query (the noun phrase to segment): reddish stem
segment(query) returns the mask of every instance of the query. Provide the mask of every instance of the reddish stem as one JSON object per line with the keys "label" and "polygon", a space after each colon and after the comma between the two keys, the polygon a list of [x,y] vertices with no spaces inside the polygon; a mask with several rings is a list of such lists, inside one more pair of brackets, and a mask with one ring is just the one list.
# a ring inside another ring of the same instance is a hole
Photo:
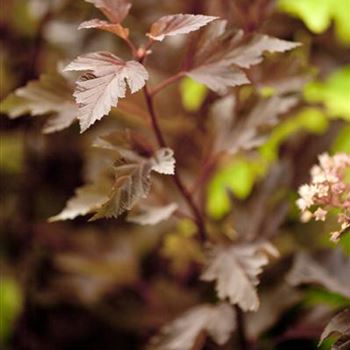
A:
{"label": "reddish stem", "polygon": [[[206,236],[205,226],[203,218],[190,193],[183,183],[177,172],[174,173],[173,179],[175,184],[190,208],[194,216],[198,229],[199,238],[204,243]],[[160,129],[158,122],[156,114],[154,107],[153,100],[146,85],[143,90],[147,106],[151,119],[152,127],[156,136],[158,143],[160,147],[168,147]]]}
{"label": "reddish stem", "polygon": [[181,71],[177,73],[177,74],[170,77],[162,82],[156,86],[150,91],[150,95],[153,97],[162,90],[169,85],[175,82],[181,78],[185,75],[185,71]]}

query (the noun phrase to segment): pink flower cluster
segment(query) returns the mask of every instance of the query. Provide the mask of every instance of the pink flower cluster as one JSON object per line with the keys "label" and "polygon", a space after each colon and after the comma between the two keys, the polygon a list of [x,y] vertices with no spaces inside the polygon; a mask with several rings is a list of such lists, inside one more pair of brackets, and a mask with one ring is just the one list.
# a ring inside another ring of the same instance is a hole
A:
{"label": "pink flower cluster", "polygon": [[341,153],[331,156],[325,153],[319,156],[319,165],[314,165],[311,170],[311,183],[303,185],[300,187],[298,192],[300,196],[296,203],[302,213],[301,218],[302,222],[307,222],[313,218],[318,221],[324,221],[330,209],[335,209],[337,214],[337,220],[340,225],[340,229],[331,233],[331,240],[337,242],[343,233],[350,228],[350,183],[347,177],[350,176],[350,154],[345,153]]}

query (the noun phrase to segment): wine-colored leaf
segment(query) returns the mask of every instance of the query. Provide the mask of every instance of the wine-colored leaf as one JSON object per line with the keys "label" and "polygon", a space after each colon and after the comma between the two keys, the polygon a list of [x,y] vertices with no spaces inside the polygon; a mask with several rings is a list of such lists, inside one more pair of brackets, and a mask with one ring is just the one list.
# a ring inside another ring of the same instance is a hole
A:
{"label": "wine-colored leaf", "polygon": [[158,20],[152,24],[150,31],[147,35],[154,40],[158,41],[162,41],[166,36],[172,36],[180,34],[186,34],[190,32],[195,31],[211,22],[217,18],[217,17],[201,15],[183,14],[177,14],[175,15],[170,15],[162,17]]}
{"label": "wine-colored leaf", "polygon": [[146,206],[142,207],[138,212],[134,213],[130,213],[127,218],[127,221],[138,224],[143,225],[155,225],[167,219],[176,211],[178,207],[176,203],[172,203],[165,206],[160,207]]}
{"label": "wine-colored leaf", "polygon": [[91,19],[93,20],[86,21],[80,24],[81,25],[77,28],[80,30],[81,29],[99,29],[110,32],[124,39],[128,38],[129,34],[129,30],[118,23],[110,23],[106,21],[98,19]]}
{"label": "wine-colored leaf", "polygon": [[140,159],[137,163],[126,164],[116,167],[115,180],[112,191],[110,192],[108,200],[104,203],[91,220],[99,219],[104,217],[109,218],[113,217],[116,218],[126,211],[132,209],[139,200],[147,197],[151,186],[151,181],[150,177],[152,170],[164,174],[173,174],[175,161],[173,157],[173,152],[169,149],[161,149],[156,152],[154,157],[146,159],[144,158]]}
{"label": "wine-colored leaf", "polygon": [[[212,90],[220,94],[224,94],[227,93],[229,87],[237,86],[249,83],[248,79],[243,71],[233,66],[230,62],[226,62],[223,58],[227,49],[227,43],[224,47],[224,38],[227,22],[224,20],[217,20],[209,25],[196,43],[194,57],[189,58],[192,62],[186,73],[188,76],[197,81],[204,84]],[[230,39],[230,45],[234,45],[238,41],[236,36]]]}
{"label": "wine-colored leaf", "polygon": [[186,75],[199,82],[206,85],[210,89],[222,95],[227,93],[229,87],[232,87],[249,83],[249,80],[243,72],[237,68],[227,66],[214,63],[203,65],[188,72]]}
{"label": "wine-colored leaf", "polygon": [[130,2],[126,0],[86,0],[86,2],[94,4],[95,7],[102,11],[107,18],[113,23],[120,23],[125,19],[129,12],[131,7],[132,6]]}
{"label": "wine-colored leaf", "polygon": [[105,201],[91,220],[95,220],[103,218],[116,218],[126,211],[131,209],[137,202],[139,200],[147,197],[151,187],[150,175],[152,167],[149,161],[144,161],[137,164],[130,164],[119,166],[116,170],[116,179],[112,190],[107,201]]}
{"label": "wine-colored leaf", "polygon": [[72,88],[70,84],[65,78],[58,74],[43,74],[39,80],[29,82],[26,86],[18,89],[11,95],[2,101],[1,112],[8,114],[10,118],[16,118],[29,113],[33,116],[52,114],[44,126],[43,133],[50,133],[59,131],[68,127],[77,119],[78,113],[78,109],[72,97]]}
{"label": "wine-colored leaf", "polygon": [[334,317],[332,319],[326,327],[322,333],[320,339],[320,343],[321,343],[328,338],[334,335],[337,339],[333,346],[332,345],[332,350],[346,350],[350,348],[350,309],[345,309],[339,313]]}
{"label": "wine-colored leaf", "polygon": [[203,332],[209,335],[217,344],[222,345],[226,343],[236,326],[234,312],[231,306],[225,302],[214,306],[207,304],[200,305],[192,308],[186,312],[181,316],[163,327],[158,335],[152,339],[150,349],[155,350],[192,350],[198,336]]}
{"label": "wine-colored leaf", "polygon": [[287,277],[288,282],[293,285],[306,284],[315,284],[320,285],[333,292],[338,293],[347,298],[350,298],[350,284],[349,280],[350,264],[350,260],[339,251],[330,252],[320,256],[313,257],[303,252],[298,254],[295,259],[292,269]]}
{"label": "wine-colored leaf", "polygon": [[240,68],[248,68],[262,61],[264,52],[282,52],[287,51],[299,46],[299,44],[270,37],[266,35],[256,34],[247,40],[242,31],[234,33],[226,30],[227,21],[223,20],[212,22],[193,46],[195,46],[194,53],[189,59],[191,62],[190,66],[187,70],[187,75],[196,80],[207,85],[211,89],[220,94],[225,94],[229,87],[237,86],[249,83],[247,76]]}
{"label": "wine-colored leaf", "polygon": [[79,106],[79,113],[78,117],[80,124],[82,133],[98,120],[99,120],[105,115],[109,113],[112,107],[117,105],[118,99],[125,97],[126,91],[127,83],[132,93],[134,93],[143,87],[148,77],[148,73],[142,64],[135,61],[124,61],[109,52],[96,52],[79,57],[66,67],[65,70],[70,71],[83,71],[87,72],[77,81],[74,96]]}
{"label": "wine-colored leaf", "polygon": [[301,44],[299,43],[287,41],[265,35],[259,34],[255,34],[251,40],[248,43],[241,45],[227,54],[225,58],[227,60],[231,63],[243,68],[248,68],[259,63],[263,60],[263,56],[264,52],[268,52],[272,53],[277,52],[283,52],[288,51],[300,46]]}
{"label": "wine-colored leaf", "polygon": [[123,158],[129,162],[137,162],[142,159],[145,155],[149,155],[153,154],[152,147],[141,135],[134,131],[129,130],[125,130],[121,131],[119,130],[99,137],[94,141],[93,146],[102,149],[114,151],[119,158]]}
{"label": "wine-colored leaf", "polygon": [[50,222],[65,220],[71,220],[79,216],[86,215],[94,211],[100,207],[108,198],[110,187],[106,183],[101,181],[95,184],[86,185],[81,187],[76,190],[75,196],[70,199],[67,203],[65,208],[58,215],[54,216],[49,219]]}
{"label": "wine-colored leaf", "polygon": [[205,281],[215,281],[217,294],[220,299],[224,299],[228,298],[232,304],[237,304],[245,311],[256,311],[259,306],[259,301],[256,288],[259,282],[258,276],[262,271],[262,267],[268,264],[268,255],[278,256],[277,250],[270,243],[259,243],[255,244],[244,244],[229,246],[223,246],[221,245],[212,247],[209,253],[209,259],[207,267],[200,278]]}
{"label": "wine-colored leaf", "polygon": [[215,122],[217,135],[215,147],[217,151],[223,151],[234,154],[241,150],[249,150],[259,146],[266,141],[266,136],[259,131],[263,127],[270,127],[274,125],[278,122],[278,116],[287,112],[298,103],[298,98],[294,96],[274,96],[270,98],[260,100],[244,118],[238,118],[235,114],[235,106],[236,102],[234,96],[230,95],[216,102],[213,106],[211,112],[213,118]]}

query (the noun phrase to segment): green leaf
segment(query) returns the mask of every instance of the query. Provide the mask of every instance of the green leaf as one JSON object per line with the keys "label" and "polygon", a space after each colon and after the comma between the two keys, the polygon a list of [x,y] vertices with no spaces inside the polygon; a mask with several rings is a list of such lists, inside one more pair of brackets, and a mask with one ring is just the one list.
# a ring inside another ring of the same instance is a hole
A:
{"label": "green leaf", "polygon": [[232,191],[235,196],[241,199],[244,199],[248,197],[252,190],[253,186],[258,174],[255,164],[244,159],[237,159],[232,162],[223,168],[219,169],[209,184],[208,191],[207,211],[212,217],[218,219],[229,212],[230,208],[230,203],[228,191]]}
{"label": "green leaf", "polygon": [[280,145],[292,135],[297,132],[301,130],[305,130],[317,134],[321,134],[325,132],[328,126],[328,121],[326,115],[317,108],[313,108],[309,107],[302,110],[297,114],[294,117],[290,118],[275,128],[267,142],[260,148],[260,152],[262,156],[265,160],[269,162],[273,161],[277,158]]}
{"label": "green leaf", "polygon": [[336,339],[333,337],[329,337],[329,338],[323,341],[323,343],[318,346],[318,349],[321,350],[331,350],[333,345],[334,344]]}
{"label": "green leaf", "polygon": [[313,103],[323,103],[331,117],[338,118],[342,118],[350,122],[350,105],[349,101],[350,81],[350,65],[349,65],[342,68],[329,76],[327,80],[323,82],[312,82],[306,85],[304,92],[304,96],[307,101]]}
{"label": "green leaf", "polygon": [[24,143],[23,134],[19,133],[3,133],[0,135],[1,141],[1,149],[0,166],[0,170],[12,174],[17,174],[21,173],[23,165]]}
{"label": "green leaf", "polygon": [[207,95],[208,90],[206,86],[202,84],[198,83],[189,77],[186,77],[181,80],[180,89],[182,104],[185,109],[190,112],[194,112],[198,111]]}
{"label": "green leaf", "polygon": [[350,306],[350,300],[347,298],[337,293],[331,292],[321,288],[311,287],[306,292],[305,296],[304,303],[310,306],[314,306],[316,305],[323,304],[331,306],[335,308],[340,308]]}
{"label": "green leaf", "polygon": [[12,329],[13,323],[18,315],[21,309],[22,305],[22,297],[21,293],[20,288],[16,281],[10,278],[2,276],[0,283],[0,293],[1,297],[0,300],[0,339],[5,340],[10,334]]}
{"label": "green leaf", "polygon": [[332,350],[344,350],[349,349],[350,339],[350,308],[343,310],[335,316],[330,321],[323,331],[320,337],[320,344],[326,339],[330,337],[336,338],[336,342],[332,345]]}
{"label": "green leaf", "polygon": [[333,153],[342,152],[350,153],[350,125],[347,125],[342,128],[337,137],[332,147],[332,151]]}
{"label": "green leaf", "polygon": [[299,18],[303,21],[310,31],[319,34],[325,32],[334,19],[335,24],[335,29],[337,37],[343,44],[350,44],[350,23],[349,19],[350,7],[350,0],[279,0],[278,3],[279,9],[291,15]]}
{"label": "green leaf", "polygon": [[340,238],[339,244],[343,251],[345,255],[349,256],[350,258],[350,234],[344,234],[346,235],[342,235],[341,240]]}

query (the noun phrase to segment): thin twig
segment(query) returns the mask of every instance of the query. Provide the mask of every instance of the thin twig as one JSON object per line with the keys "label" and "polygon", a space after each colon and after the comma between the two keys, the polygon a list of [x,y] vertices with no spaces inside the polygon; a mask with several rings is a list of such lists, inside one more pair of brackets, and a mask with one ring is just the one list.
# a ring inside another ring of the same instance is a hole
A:
{"label": "thin twig", "polygon": [[220,154],[211,154],[206,160],[203,164],[199,173],[190,191],[193,196],[199,188],[201,188],[211,175],[216,165],[220,158]]}
{"label": "thin twig", "polygon": [[137,55],[137,49],[133,42],[128,38],[124,38],[124,40],[129,47],[132,52],[132,55],[135,56]]}
{"label": "thin twig", "polygon": [[[206,234],[204,220],[190,193],[183,183],[177,172],[174,173],[173,179],[175,184],[184,198],[191,210],[195,218],[196,223],[198,228],[199,237],[202,242],[205,242]],[[151,119],[152,127],[156,136],[158,143],[160,147],[168,147],[160,129],[158,122],[156,114],[154,107],[152,96],[151,96],[147,86],[145,86],[143,90],[147,106]]]}
{"label": "thin twig", "polygon": [[177,74],[170,77],[165,80],[156,86],[150,91],[150,95],[153,97],[166,87],[171,84],[175,82],[181,78],[185,75],[185,71],[181,71],[177,73]]}

